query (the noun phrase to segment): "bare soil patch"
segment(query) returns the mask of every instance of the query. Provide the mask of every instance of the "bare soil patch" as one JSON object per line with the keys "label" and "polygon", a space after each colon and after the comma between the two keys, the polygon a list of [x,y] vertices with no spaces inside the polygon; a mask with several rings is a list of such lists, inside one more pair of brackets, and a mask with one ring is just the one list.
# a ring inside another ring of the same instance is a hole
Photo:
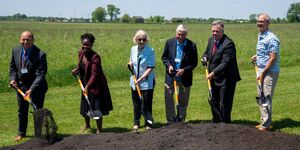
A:
{"label": "bare soil patch", "polygon": [[198,124],[182,123],[176,123],[171,125],[142,132],[111,133],[105,132],[98,135],[94,134],[76,135],[65,137],[59,141],[53,144],[50,144],[44,140],[35,138],[19,145],[3,148],[1,149],[14,150],[30,149],[43,150],[60,150],[73,149],[78,150],[87,149],[91,150],[95,149],[100,150],[100,149],[107,150],[147,150],[151,149],[160,150],[173,149],[190,150],[209,149],[224,150],[222,149],[241,150],[265,149],[272,150],[293,150],[300,149],[300,135],[291,135],[278,132],[259,131],[252,126],[232,124],[225,124],[221,123],[217,124],[203,123]]}

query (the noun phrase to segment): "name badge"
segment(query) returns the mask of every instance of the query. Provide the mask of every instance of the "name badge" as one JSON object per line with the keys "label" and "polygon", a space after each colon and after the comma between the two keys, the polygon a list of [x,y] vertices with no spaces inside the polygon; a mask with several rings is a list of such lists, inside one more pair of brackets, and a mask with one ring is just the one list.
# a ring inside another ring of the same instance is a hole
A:
{"label": "name badge", "polygon": [[177,58],[175,58],[175,62],[177,63],[181,62],[181,59]]}
{"label": "name badge", "polygon": [[28,69],[26,68],[22,68],[21,71],[22,74],[24,74],[28,73]]}

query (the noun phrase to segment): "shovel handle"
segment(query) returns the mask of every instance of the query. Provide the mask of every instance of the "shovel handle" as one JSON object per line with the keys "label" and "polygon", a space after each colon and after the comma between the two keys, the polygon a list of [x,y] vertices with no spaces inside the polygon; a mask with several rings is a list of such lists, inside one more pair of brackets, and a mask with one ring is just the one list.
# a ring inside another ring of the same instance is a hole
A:
{"label": "shovel handle", "polygon": [[135,75],[131,75],[133,76],[134,83],[136,87],[138,94],[140,98],[142,97],[141,92],[137,83],[137,80]]}
{"label": "shovel handle", "polygon": [[[256,76],[258,76],[258,68],[256,62],[257,61],[252,61],[253,64],[255,68]],[[261,80],[259,78],[258,83],[260,87],[261,85]]]}
{"label": "shovel handle", "polygon": [[33,106],[34,110],[37,108],[32,102],[32,101],[29,96],[26,96],[24,92],[19,88],[10,84],[9,86],[12,88],[16,89],[18,93],[22,95],[23,99],[28,102]]}
{"label": "shovel handle", "polygon": [[[211,84],[209,79],[207,79],[208,87],[210,91],[211,89]],[[207,66],[205,67],[206,79],[208,76],[208,70]]]}
{"label": "shovel handle", "polygon": [[134,74],[133,70],[130,64],[128,62],[127,67],[131,73],[133,76]]}
{"label": "shovel handle", "polygon": [[[256,76],[258,76],[258,68],[256,64],[255,66]],[[261,80],[259,78],[258,83],[260,86],[261,84]]]}
{"label": "shovel handle", "polygon": [[82,91],[83,95],[87,98],[88,96],[86,92],[84,92],[84,88],[85,89],[79,76],[78,75],[74,75],[77,79]]}
{"label": "shovel handle", "polygon": [[142,95],[138,85],[137,82],[136,75],[135,77],[134,72],[130,64],[128,62],[127,66],[132,75],[136,89],[141,100]]}
{"label": "shovel handle", "polygon": [[[207,79],[207,81],[209,92],[209,98],[210,100],[212,96],[212,92],[211,83],[209,79]],[[207,65],[205,65],[205,69],[206,79],[208,76],[208,69]]]}
{"label": "shovel handle", "polygon": [[174,78],[173,82],[174,86],[175,99],[177,104],[178,104],[178,94],[179,94],[177,86],[177,82]]}
{"label": "shovel handle", "polygon": [[18,93],[22,95],[24,99],[25,100],[29,102],[31,102],[31,99],[27,96],[25,96],[25,93],[19,88],[10,84],[9,86],[12,88],[16,89]]}

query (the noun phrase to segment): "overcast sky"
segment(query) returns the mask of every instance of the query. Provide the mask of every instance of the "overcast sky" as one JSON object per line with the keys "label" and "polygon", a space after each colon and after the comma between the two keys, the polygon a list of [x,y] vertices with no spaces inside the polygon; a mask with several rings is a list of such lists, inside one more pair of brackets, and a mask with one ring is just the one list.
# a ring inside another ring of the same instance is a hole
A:
{"label": "overcast sky", "polygon": [[0,0],[0,16],[5,16],[20,13],[30,16],[57,17],[67,17],[65,18],[77,17],[90,18],[91,13],[98,7],[102,7],[107,8],[107,4],[112,4],[119,8],[120,8],[121,14],[117,17],[120,17],[127,13],[131,16],[141,16],[145,18],[158,15],[163,16],[167,19],[171,19],[173,17],[205,18],[214,18],[237,19],[249,19],[250,14],[264,12],[268,13],[273,18],[286,18],[286,14],[290,4],[298,2],[295,0],[204,0],[133,0]]}

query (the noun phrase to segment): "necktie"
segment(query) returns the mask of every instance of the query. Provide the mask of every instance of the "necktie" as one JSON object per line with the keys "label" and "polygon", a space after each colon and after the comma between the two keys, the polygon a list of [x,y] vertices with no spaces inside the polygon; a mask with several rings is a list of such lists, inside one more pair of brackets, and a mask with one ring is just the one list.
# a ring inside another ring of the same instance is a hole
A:
{"label": "necktie", "polygon": [[25,66],[26,58],[26,50],[24,50],[23,53],[24,53],[22,57],[22,68],[26,67]]}
{"label": "necktie", "polygon": [[213,47],[212,50],[212,56],[214,56],[215,52],[216,54],[217,48],[217,41],[214,41]]}

